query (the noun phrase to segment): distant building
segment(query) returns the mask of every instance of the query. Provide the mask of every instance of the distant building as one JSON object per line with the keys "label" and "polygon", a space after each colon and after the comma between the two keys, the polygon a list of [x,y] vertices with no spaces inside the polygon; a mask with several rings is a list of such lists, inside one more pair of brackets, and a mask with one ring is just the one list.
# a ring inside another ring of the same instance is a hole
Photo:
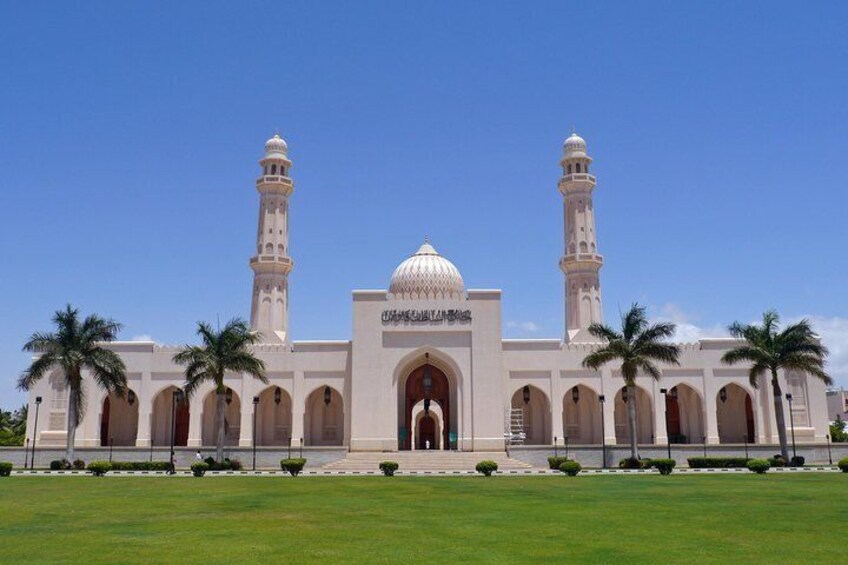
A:
{"label": "distant building", "polygon": [[848,420],[848,391],[842,389],[838,390],[828,390],[826,393],[827,409],[829,421],[835,421],[838,414],[844,420]]}
{"label": "distant building", "polygon": [[[612,364],[596,372],[583,368],[580,363],[599,341],[587,331],[591,323],[603,321],[600,273],[604,261],[596,240],[595,171],[584,140],[574,133],[564,141],[557,186],[564,222],[560,268],[564,277],[564,329],[552,339],[503,339],[501,290],[467,289],[459,270],[427,241],[395,269],[387,289],[352,291],[352,339],[339,341],[292,341],[288,327],[289,275],[295,266],[289,252],[289,200],[294,190],[287,144],[278,135],[267,141],[256,185],[259,195],[257,238],[249,264],[253,272],[251,324],[265,339],[254,351],[267,365],[269,386],[239,374],[227,375],[225,443],[232,446],[275,446],[344,446],[353,451],[390,451],[415,449],[502,450],[507,442],[543,446],[567,437],[575,444],[610,444],[629,443],[628,402],[636,407],[638,443],[774,444],[779,440],[771,384],[764,378],[752,388],[747,367],[722,365],[721,356],[740,342],[725,337],[681,344],[680,367],[661,366],[661,380],[639,375],[634,398],[629,398],[618,370]],[[130,391],[126,397],[108,396],[89,383],[86,412],[75,437],[78,446],[167,446],[172,439],[180,446],[210,446],[216,444],[215,392],[209,383],[186,403],[174,404],[175,393],[184,383],[184,368],[171,362],[179,348],[146,342],[119,342],[109,345],[125,360]],[[824,384],[800,372],[780,373],[782,391],[793,395],[791,420],[797,442],[824,442],[828,429]],[[59,371],[30,390],[31,404],[38,395],[46,399],[36,436],[39,447],[65,443],[69,392]],[[647,266],[664,279],[673,276],[675,265]],[[662,225],[661,201],[654,217],[643,219],[647,230]],[[425,210],[409,210],[409,221],[420,222],[428,216]],[[31,409],[27,437],[33,437],[34,413]],[[733,284],[733,273],[726,273],[727,293]],[[482,249],[482,253],[498,254],[498,249]],[[345,273],[329,272],[327,277],[342,277]],[[788,415],[791,406],[779,395]],[[844,395],[837,402],[845,409]]]}

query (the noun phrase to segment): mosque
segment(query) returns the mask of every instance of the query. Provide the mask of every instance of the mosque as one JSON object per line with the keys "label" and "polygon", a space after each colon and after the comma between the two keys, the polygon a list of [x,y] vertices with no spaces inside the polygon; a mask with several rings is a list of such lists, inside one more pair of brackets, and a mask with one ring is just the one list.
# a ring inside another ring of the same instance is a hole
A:
{"label": "mosque", "polygon": [[[558,189],[563,205],[564,332],[554,339],[503,339],[501,290],[467,288],[459,270],[427,240],[396,268],[386,289],[352,291],[353,329],[350,341],[292,341],[288,326],[289,276],[295,266],[289,252],[289,202],[294,190],[287,144],[278,134],[266,142],[258,179],[259,208],[255,254],[248,260],[253,273],[251,325],[264,336],[255,353],[266,362],[269,385],[239,374],[227,375],[225,445],[258,446],[341,446],[350,451],[387,451],[432,449],[500,452],[510,445],[549,445],[568,436],[572,445],[629,444],[626,402],[636,403],[639,444],[774,444],[778,437],[769,383],[752,389],[745,367],[725,367],[719,359],[735,342],[727,337],[681,344],[681,365],[663,368],[660,381],[639,376],[635,398],[628,398],[621,377],[612,364],[597,372],[581,368],[581,361],[597,343],[587,330],[591,323],[603,321],[600,273],[603,262],[596,235],[593,164],[584,140],[574,133],[564,141]],[[125,360],[130,390],[125,397],[109,396],[89,383],[86,414],[75,436],[79,447],[113,446],[211,446],[216,443],[215,396],[210,384],[185,403],[173,400],[184,381],[182,368],[171,361],[178,348],[133,340],[110,344]],[[824,384],[801,374],[786,374],[794,432],[798,443],[824,442],[828,427]],[[58,373],[30,390],[30,402],[43,397],[36,438],[39,446],[61,446],[66,442],[67,392]],[[26,437],[34,437],[32,417]]]}

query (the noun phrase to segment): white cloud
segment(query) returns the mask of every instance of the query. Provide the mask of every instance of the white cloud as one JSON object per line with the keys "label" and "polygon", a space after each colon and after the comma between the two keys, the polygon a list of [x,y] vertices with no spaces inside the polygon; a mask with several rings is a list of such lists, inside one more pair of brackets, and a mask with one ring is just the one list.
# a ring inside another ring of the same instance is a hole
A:
{"label": "white cloud", "polygon": [[[834,380],[836,385],[848,388],[848,319],[837,317],[826,317],[814,315],[807,315],[783,320],[784,323],[793,323],[805,318],[809,320],[814,330],[821,338],[822,342],[829,350],[829,354],[826,369]],[[678,325],[673,341],[686,343],[705,338],[725,337],[729,335],[726,327],[719,325],[701,326],[696,324],[697,319],[687,314],[675,304],[666,304],[658,309],[658,313],[651,316],[651,321],[669,321]],[[751,323],[758,323],[760,320],[751,320]]]}
{"label": "white cloud", "polygon": [[507,321],[506,326],[508,329],[519,330],[524,333],[535,333],[540,331],[541,327],[537,324],[531,321]]}

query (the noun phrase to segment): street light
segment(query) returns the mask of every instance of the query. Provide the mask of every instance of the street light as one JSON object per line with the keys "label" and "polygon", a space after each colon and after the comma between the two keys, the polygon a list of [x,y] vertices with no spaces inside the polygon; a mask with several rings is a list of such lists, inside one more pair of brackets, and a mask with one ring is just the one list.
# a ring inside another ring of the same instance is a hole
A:
{"label": "street light", "polygon": [[794,426],[794,420],[792,408],[792,402],[793,398],[791,393],[786,393],[785,397],[789,404],[790,419],[792,440],[793,454],[793,459],[797,458]]}
{"label": "street light", "polygon": [[602,468],[606,468],[606,462],[605,439],[605,424],[604,411],[605,395],[599,395],[599,401],[601,409],[601,417],[602,439]]}
{"label": "street light", "polygon": [[827,446],[828,450],[829,464],[831,465],[833,464],[832,459],[831,448],[830,439],[830,435],[826,435]]}
{"label": "street light", "polygon": [[253,398],[254,411],[253,412],[253,438],[252,442],[253,446],[253,471],[257,470],[256,469],[256,426],[257,414],[260,397],[255,395]]}
{"label": "street light", "polygon": [[557,436],[554,436],[554,440],[553,445],[554,443],[555,458],[558,458],[558,447],[557,443],[558,439]]}
{"label": "street light", "polygon": [[30,460],[30,469],[34,469],[35,452],[37,435],[38,423],[39,408],[42,401],[42,396],[37,396],[35,400],[36,408],[34,426],[33,430],[32,445],[32,454]]}
{"label": "street light", "polygon": [[170,443],[170,474],[175,474],[175,444],[176,422],[176,406],[183,401],[183,394],[182,390],[177,388],[174,391],[172,398],[172,414],[171,412],[172,419]]}
{"label": "street light", "polygon": [[111,463],[112,461],[113,453],[114,437],[110,437],[109,448],[110,446],[109,455],[109,462]]}
{"label": "street light", "polygon": [[722,403],[726,403],[726,402],[728,398],[728,394],[726,388],[727,387],[722,387],[719,391],[719,398]]}
{"label": "street light", "polygon": [[528,404],[530,400],[530,389],[529,385],[525,385],[522,390],[524,404]]}
{"label": "street light", "polygon": [[325,386],[323,392],[323,400],[324,404],[328,406],[330,404],[331,400],[331,390],[329,386]]}
{"label": "street light", "polygon": [[668,390],[665,388],[661,388],[660,392],[664,397],[665,410],[664,414],[665,424],[667,435],[667,455],[668,459],[671,459],[671,436],[669,430],[668,407]]}
{"label": "street light", "polygon": [[565,455],[566,459],[568,458],[569,450],[569,436],[565,434],[564,439],[565,451]]}
{"label": "street light", "polygon": [[225,401],[228,406],[232,404],[233,398],[233,392],[231,388],[227,388],[225,392]]}

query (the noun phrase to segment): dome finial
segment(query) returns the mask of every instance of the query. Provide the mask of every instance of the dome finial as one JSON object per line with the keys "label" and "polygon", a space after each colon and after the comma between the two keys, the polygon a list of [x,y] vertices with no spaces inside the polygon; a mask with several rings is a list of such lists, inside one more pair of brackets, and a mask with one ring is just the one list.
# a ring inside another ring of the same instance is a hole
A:
{"label": "dome finial", "polygon": [[429,244],[430,243],[428,235],[425,235],[424,238],[424,242],[425,244]]}

